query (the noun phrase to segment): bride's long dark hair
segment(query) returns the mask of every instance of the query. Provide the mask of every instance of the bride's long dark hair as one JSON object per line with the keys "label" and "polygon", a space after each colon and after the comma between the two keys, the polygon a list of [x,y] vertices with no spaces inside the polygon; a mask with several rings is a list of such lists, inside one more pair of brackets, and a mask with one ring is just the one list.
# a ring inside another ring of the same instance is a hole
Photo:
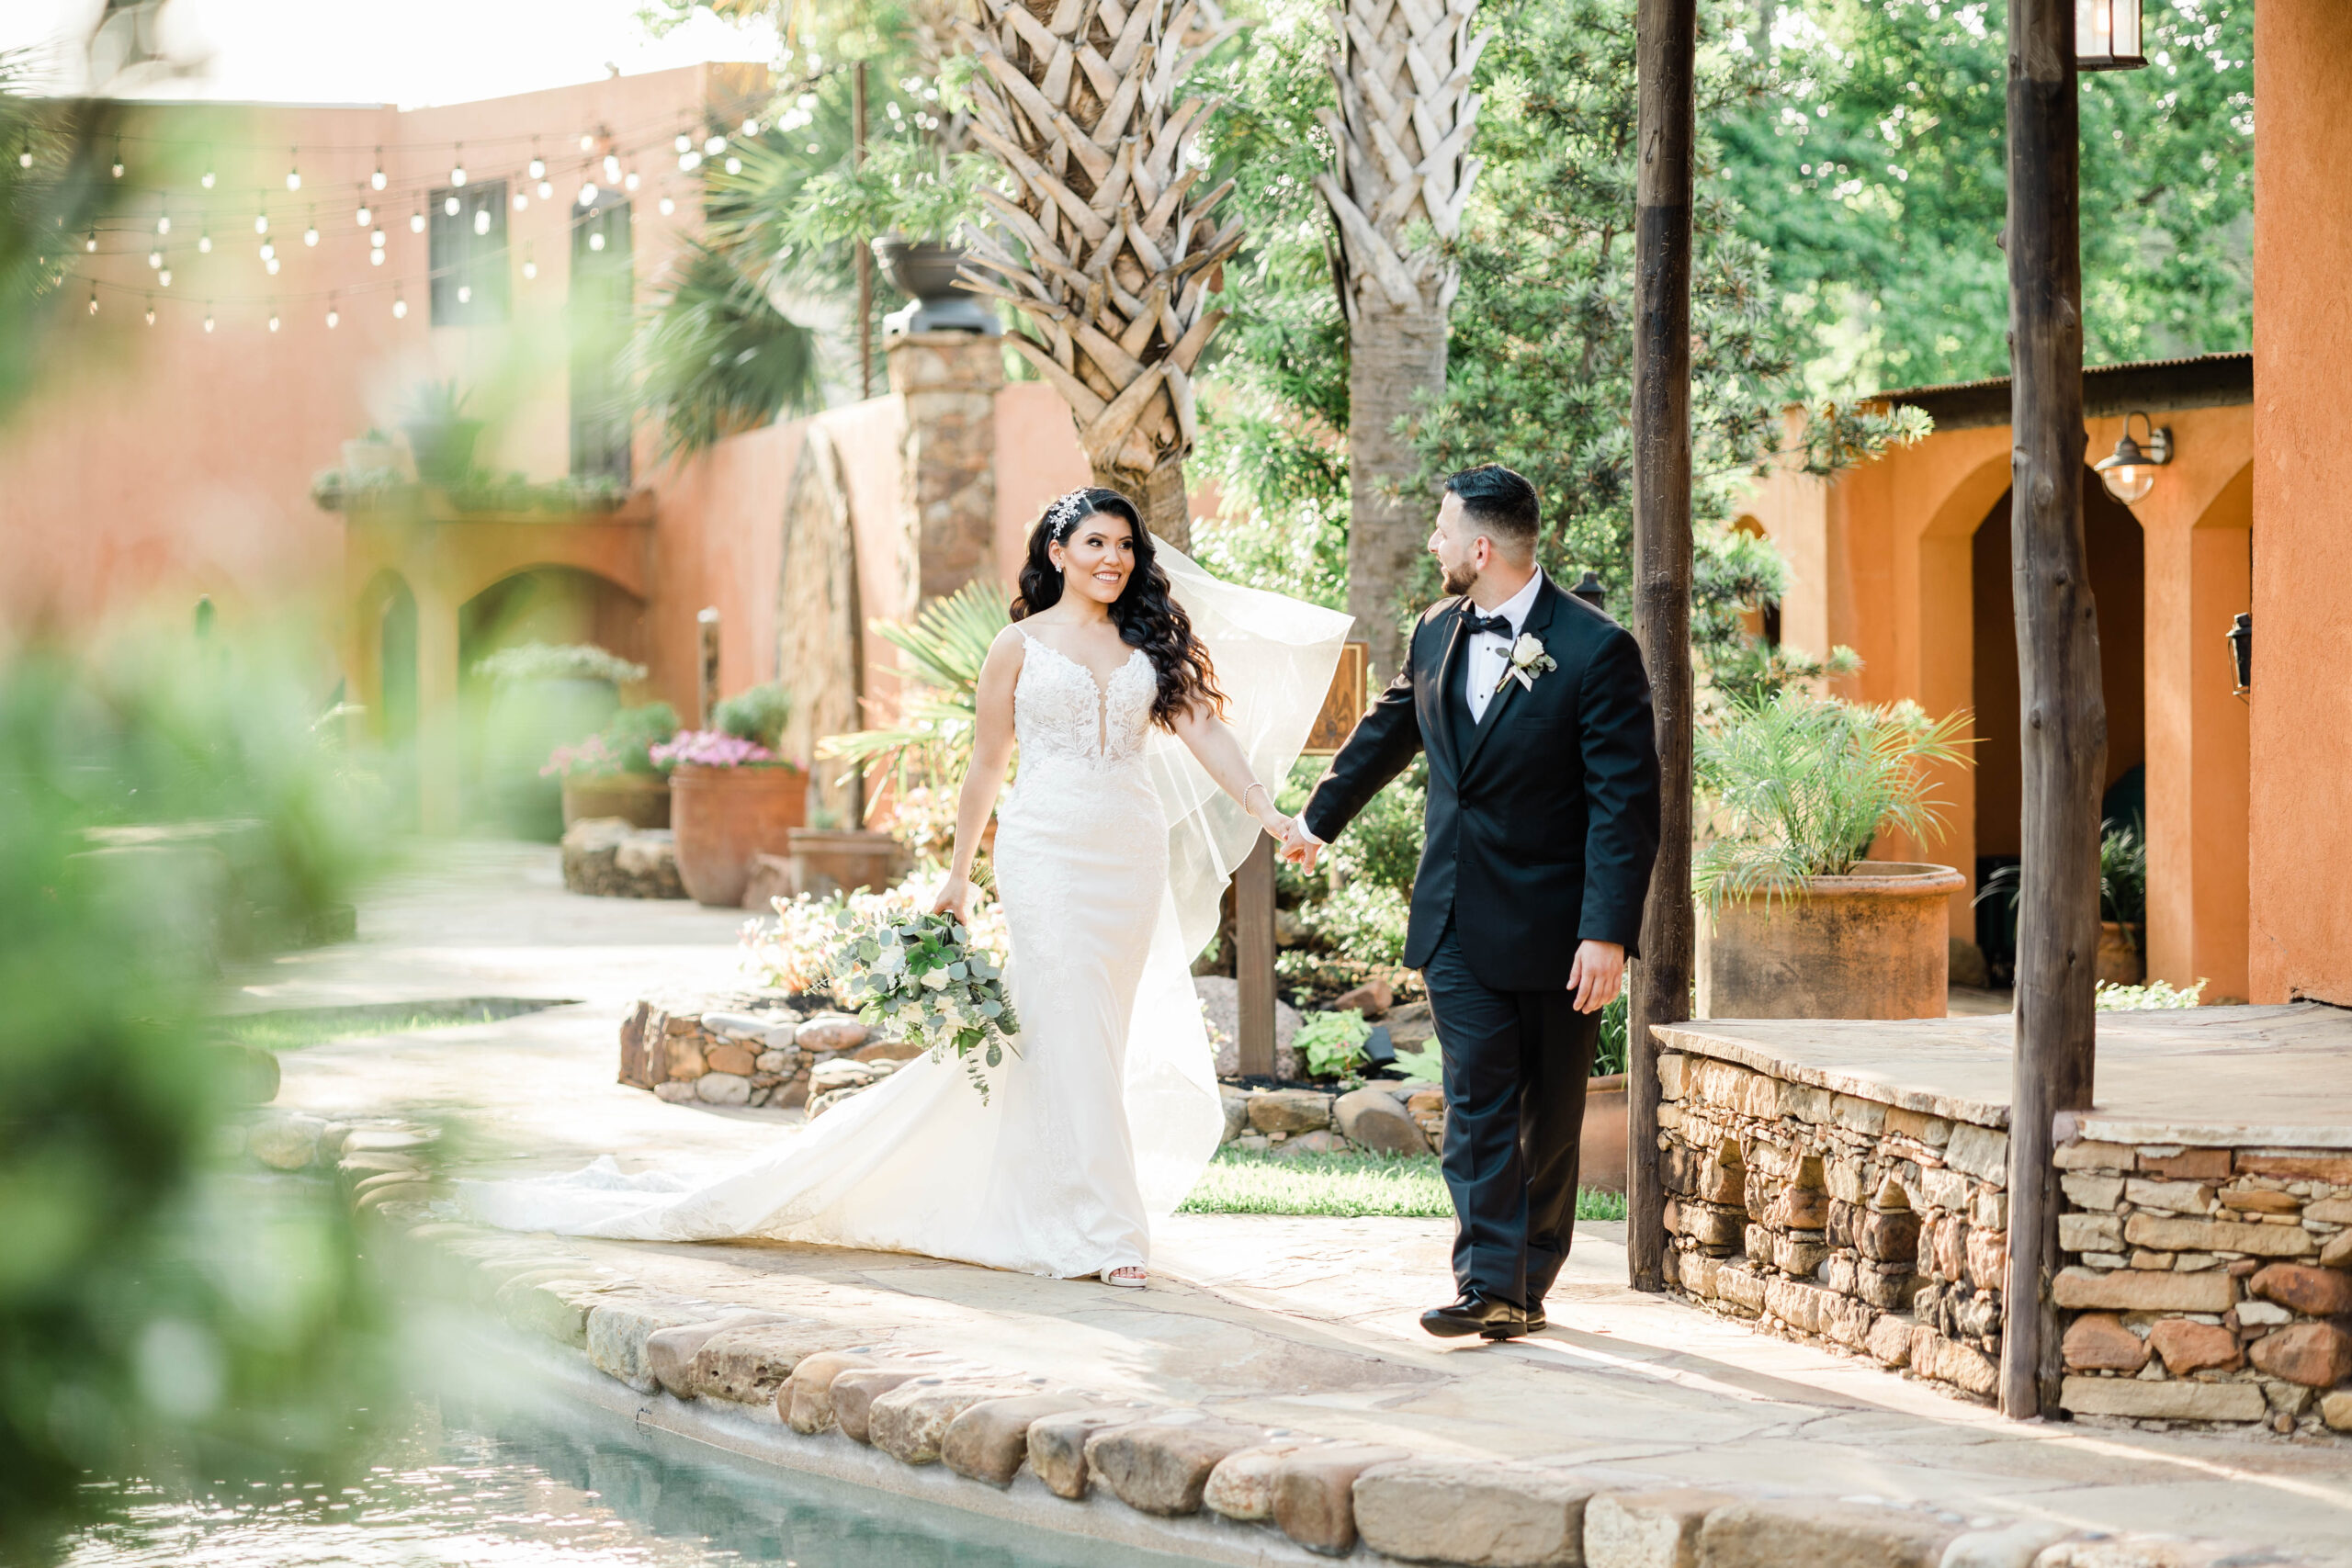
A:
{"label": "bride's long dark hair", "polygon": [[1172,599],[1168,576],[1156,562],[1154,541],[1133,502],[1117,491],[1097,485],[1069,493],[1048,505],[1031,533],[1017,594],[1009,607],[1014,622],[1049,608],[1062,598],[1065,581],[1050,558],[1050,546],[1066,540],[1091,514],[1118,515],[1129,525],[1136,563],[1118,598],[1109,607],[1109,616],[1125,645],[1143,649],[1154,668],[1158,686],[1152,711],[1153,721],[1169,729],[1189,709],[1199,705],[1222,716],[1227,697],[1216,684],[1210,654],[1193,633],[1188,614]]}

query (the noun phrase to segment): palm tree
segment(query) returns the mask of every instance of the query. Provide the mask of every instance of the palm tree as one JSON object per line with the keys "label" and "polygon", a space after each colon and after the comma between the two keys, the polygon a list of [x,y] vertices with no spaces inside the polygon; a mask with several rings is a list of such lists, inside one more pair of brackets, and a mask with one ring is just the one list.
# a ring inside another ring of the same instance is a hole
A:
{"label": "palm tree", "polygon": [[803,412],[822,405],[817,331],[785,315],[770,288],[743,271],[733,255],[700,240],[688,240],[663,294],[639,325],[629,353],[641,404],[662,423],[664,458],[686,457],[735,433],[764,426],[784,412]]}
{"label": "palm tree", "polygon": [[983,26],[959,25],[982,68],[971,82],[972,139],[1001,160],[1012,176],[1015,196],[984,195],[1002,230],[972,238],[973,261],[1004,281],[966,268],[967,287],[1011,303],[1024,320],[1008,342],[1069,401],[1095,481],[1136,497],[1148,526],[1180,547],[1191,542],[1182,465],[1197,434],[1193,370],[1226,312],[1206,304],[1243,237],[1238,220],[1216,228],[1210,215],[1233,182],[1197,193],[1198,168],[1185,166],[1184,144],[1203,121],[1204,103],[1176,96],[1193,65],[1236,29],[1205,0],[1138,0],[1126,11],[1105,0],[977,0]]}
{"label": "palm tree", "polygon": [[1426,535],[1424,511],[1403,492],[1418,475],[1419,461],[1398,425],[1412,412],[1417,394],[1442,396],[1446,378],[1448,310],[1460,279],[1443,247],[1454,238],[1480,162],[1466,152],[1479,106],[1469,82],[1488,34],[1471,35],[1477,0],[1344,0],[1338,46],[1329,58],[1340,107],[1320,113],[1337,149],[1333,167],[1317,179],[1340,233],[1340,290],[1350,330],[1351,518],[1348,607],[1371,637],[1374,665],[1385,671],[1401,657],[1397,599],[1413,574]]}

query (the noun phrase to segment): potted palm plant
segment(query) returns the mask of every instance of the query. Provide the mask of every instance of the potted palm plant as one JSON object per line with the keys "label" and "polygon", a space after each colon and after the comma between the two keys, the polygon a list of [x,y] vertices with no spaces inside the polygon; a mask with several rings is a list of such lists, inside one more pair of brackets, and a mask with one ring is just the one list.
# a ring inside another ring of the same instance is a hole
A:
{"label": "potted palm plant", "polygon": [[956,239],[963,226],[983,215],[980,194],[1000,177],[994,161],[976,154],[949,152],[933,143],[906,138],[886,140],[874,146],[862,164],[830,170],[810,179],[788,228],[802,243],[869,243],[887,280],[910,301],[885,320],[888,332],[958,331],[994,334],[1002,330],[992,310],[978,297],[956,284],[967,250]]}
{"label": "potted palm plant", "polygon": [[560,779],[562,822],[567,829],[582,818],[619,818],[640,829],[669,829],[671,822],[669,782],[664,769],[650,758],[651,748],[670,739],[679,728],[676,712],[668,703],[657,702],[622,709],[605,728],[575,744],[556,747],[540,774]]}
{"label": "potted palm plant", "polygon": [[713,708],[711,730],[680,730],[671,740],[650,750],[653,762],[670,768],[672,818],[680,879],[688,895],[707,907],[741,907],[756,855],[789,853],[791,831],[806,821],[808,774],[777,753],[791,705],[783,687],[773,682],[747,689]]}
{"label": "potted palm plant", "polygon": [[1967,760],[1964,712],[1934,722],[1914,703],[1868,705],[1784,691],[1732,709],[1716,728],[1696,737],[1697,776],[1714,805],[1720,832],[1694,863],[1694,887],[1705,909],[1699,941],[1697,1012],[1700,1017],[1913,1018],[1943,1016],[1947,1010],[1949,897],[1966,882],[1951,866],[1865,860],[1875,837],[1891,827],[1924,844],[1943,833],[1928,769]]}
{"label": "potted palm plant", "polygon": [[560,840],[564,823],[560,778],[544,765],[554,749],[600,730],[621,706],[620,686],[645,678],[648,669],[593,645],[554,645],[529,641],[501,649],[475,662],[472,672],[492,684],[483,724],[481,762],[484,787],[495,816],[505,828],[522,837],[550,842]]}
{"label": "potted palm plant", "polygon": [[484,422],[466,416],[468,399],[455,381],[426,383],[412,398],[408,415],[401,427],[408,437],[418,479],[429,483],[447,485],[461,481],[471,469],[476,443]]}

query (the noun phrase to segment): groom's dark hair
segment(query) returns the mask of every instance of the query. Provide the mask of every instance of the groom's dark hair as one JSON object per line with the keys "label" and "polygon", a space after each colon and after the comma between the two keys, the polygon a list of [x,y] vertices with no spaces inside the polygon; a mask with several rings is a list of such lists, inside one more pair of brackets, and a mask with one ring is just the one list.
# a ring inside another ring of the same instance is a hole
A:
{"label": "groom's dark hair", "polygon": [[1461,497],[1465,518],[1481,533],[1519,555],[1532,555],[1541,528],[1540,502],[1535,489],[1525,477],[1501,465],[1490,463],[1469,468],[1453,474],[1444,483],[1443,490]]}

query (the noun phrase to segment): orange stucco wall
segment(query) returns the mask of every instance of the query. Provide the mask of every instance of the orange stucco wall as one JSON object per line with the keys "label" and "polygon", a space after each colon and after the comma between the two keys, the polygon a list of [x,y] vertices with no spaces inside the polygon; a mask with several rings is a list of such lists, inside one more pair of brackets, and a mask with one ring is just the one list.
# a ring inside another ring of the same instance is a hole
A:
{"label": "orange stucco wall", "polygon": [[[2239,406],[2157,412],[2176,436],[2176,457],[2148,497],[2128,512],[2093,490],[2089,532],[2109,710],[2108,783],[2143,761],[2147,771],[2150,880],[2147,942],[2150,975],[2181,984],[2206,979],[2208,1000],[2248,997],[2248,708],[2233,694],[2224,632],[2248,603],[2245,559],[2254,527],[2248,473],[2255,411]],[[2015,852],[2017,735],[2014,650],[2014,623],[2007,582],[1978,580],[2007,573],[2009,431],[1996,426],[1943,431],[1826,482],[1783,471],[1766,478],[1743,505],[1788,558],[1791,580],[1781,619],[1784,643],[1816,654],[1844,643],[1865,660],[1845,694],[1876,703],[1911,697],[1935,716],[1978,709],[1981,768],[1946,768],[1935,781],[1949,831],[1927,846],[1889,834],[1871,849],[1874,858],[1929,860],[1959,866],[1973,882],[1950,905],[1951,934],[1973,937],[1975,857]],[[2086,458],[2112,450],[2123,422],[2105,417],[2086,423]]]}
{"label": "orange stucco wall", "polygon": [[2335,0],[2266,0],[2256,14],[2256,89],[2263,118],[2256,161],[2255,349],[2256,371],[2251,504],[2256,532],[2252,580],[2256,639],[2251,742],[2251,976],[2256,1000],[2307,997],[2352,1004],[2352,812],[2346,809],[2346,761],[2352,757],[2352,681],[2346,678],[2346,649],[2352,649],[2352,495],[2342,479],[2340,455],[2352,436],[2352,297],[2342,262],[2352,251],[2352,10]]}

